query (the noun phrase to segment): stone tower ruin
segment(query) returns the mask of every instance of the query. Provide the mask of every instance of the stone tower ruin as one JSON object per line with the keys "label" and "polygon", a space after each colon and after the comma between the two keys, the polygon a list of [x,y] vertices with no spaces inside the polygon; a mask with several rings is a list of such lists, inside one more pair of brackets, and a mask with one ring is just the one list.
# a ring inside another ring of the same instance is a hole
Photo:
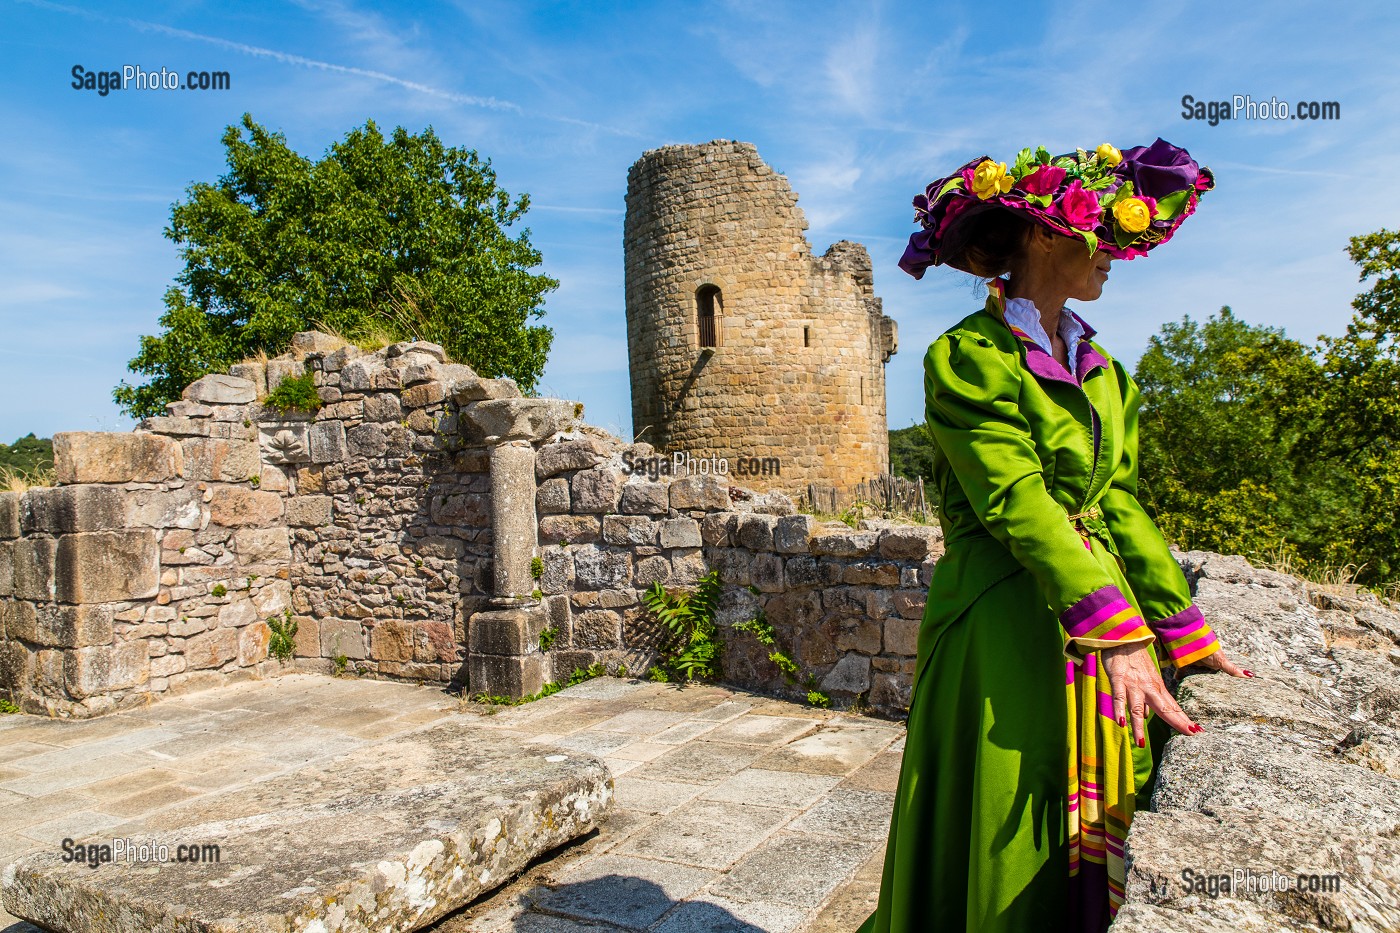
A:
{"label": "stone tower ruin", "polygon": [[682,454],[714,464],[723,459],[734,479],[750,488],[800,493],[810,482],[849,491],[857,482],[889,470],[884,365],[897,348],[897,329],[874,294],[871,258],[863,245],[841,240],[816,257],[805,237],[806,220],[785,177],[764,163],[751,143],[719,140],[700,145],[669,146],[646,153],[629,169],[625,226],[626,299],[634,438],[651,444],[661,454]]}

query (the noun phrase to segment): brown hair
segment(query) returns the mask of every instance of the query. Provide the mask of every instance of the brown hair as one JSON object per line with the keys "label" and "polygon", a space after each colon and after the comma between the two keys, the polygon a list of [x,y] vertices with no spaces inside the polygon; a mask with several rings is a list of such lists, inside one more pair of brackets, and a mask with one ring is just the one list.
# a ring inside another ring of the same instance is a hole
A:
{"label": "brown hair", "polygon": [[1017,212],[999,207],[992,207],[958,219],[945,235],[940,254],[941,263],[983,278],[997,277],[1010,271],[1014,259],[1021,251],[1027,235],[1034,223]]}

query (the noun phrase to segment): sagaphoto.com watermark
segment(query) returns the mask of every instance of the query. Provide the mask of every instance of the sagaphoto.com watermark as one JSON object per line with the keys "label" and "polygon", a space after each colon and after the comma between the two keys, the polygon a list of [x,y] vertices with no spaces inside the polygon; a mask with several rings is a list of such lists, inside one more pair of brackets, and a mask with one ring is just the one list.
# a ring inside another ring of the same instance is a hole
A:
{"label": "sagaphoto.com watermark", "polygon": [[1341,104],[1336,101],[1300,101],[1291,103],[1273,96],[1268,99],[1255,100],[1252,96],[1236,94],[1228,100],[1204,100],[1188,94],[1181,97],[1182,119],[1203,121],[1214,127],[1224,120],[1269,121],[1293,120],[1304,121],[1328,121],[1341,119]]}
{"label": "sagaphoto.com watermark", "polygon": [[216,843],[179,843],[174,846],[146,839],[114,838],[109,842],[78,842],[71,838],[64,838],[61,843],[61,860],[66,863],[77,863],[95,869],[104,864],[123,863],[131,865],[176,863],[191,864],[218,863],[221,859],[221,847]]}
{"label": "sagaphoto.com watermark", "polygon": [[108,70],[90,70],[80,64],[74,64],[70,71],[72,88],[79,91],[91,91],[104,98],[114,91],[138,90],[155,91],[222,91],[231,89],[231,77],[229,71],[183,70],[164,67],[148,70],[136,65],[122,65],[120,69]]}

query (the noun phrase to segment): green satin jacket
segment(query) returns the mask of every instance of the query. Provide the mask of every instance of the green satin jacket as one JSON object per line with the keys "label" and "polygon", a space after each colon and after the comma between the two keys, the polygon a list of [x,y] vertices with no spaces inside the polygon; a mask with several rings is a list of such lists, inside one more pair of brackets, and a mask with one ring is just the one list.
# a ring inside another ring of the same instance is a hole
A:
{"label": "green satin jacket", "polygon": [[942,499],[941,519],[947,547],[932,576],[924,627],[937,631],[969,610],[983,592],[1023,567],[1035,578],[1051,613],[1060,620],[1070,657],[1122,643],[1156,641],[1158,654],[1181,668],[1219,649],[1218,640],[1193,603],[1187,581],[1162,536],[1136,499],[1139,391],[1124,367],[1089,339],[1095,333],[1087,324],[1076,354],[1079,379],[1004,317],[1004,280],[991,282],[986,305],[934,340],[925,357],[926,416],[935,440],[933,475]]}

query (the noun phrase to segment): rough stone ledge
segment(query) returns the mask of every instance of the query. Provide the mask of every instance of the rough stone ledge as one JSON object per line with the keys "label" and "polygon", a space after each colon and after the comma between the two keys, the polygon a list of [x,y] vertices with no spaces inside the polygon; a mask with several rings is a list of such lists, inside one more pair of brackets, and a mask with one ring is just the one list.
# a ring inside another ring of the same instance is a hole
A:
{"label": "rough stone ledge", "polygon": [[519,743],[467,723],[453,722],[378,745],[213,799],[180,806],[80,841],[109,844],[116,839],[167,845],[172,859],[179,843],[218,844],[218,863],[108,863],[95,868],[76,862],[64,863],[59,850],[29,856],[5,868],[2,894],[5,909],[50,930],[92,933],[235,933],[276,930],[322,933],[420,929],[508,880],[532,859],[593,829],[613,799],[613,781],[603,762],[574,751]]}

